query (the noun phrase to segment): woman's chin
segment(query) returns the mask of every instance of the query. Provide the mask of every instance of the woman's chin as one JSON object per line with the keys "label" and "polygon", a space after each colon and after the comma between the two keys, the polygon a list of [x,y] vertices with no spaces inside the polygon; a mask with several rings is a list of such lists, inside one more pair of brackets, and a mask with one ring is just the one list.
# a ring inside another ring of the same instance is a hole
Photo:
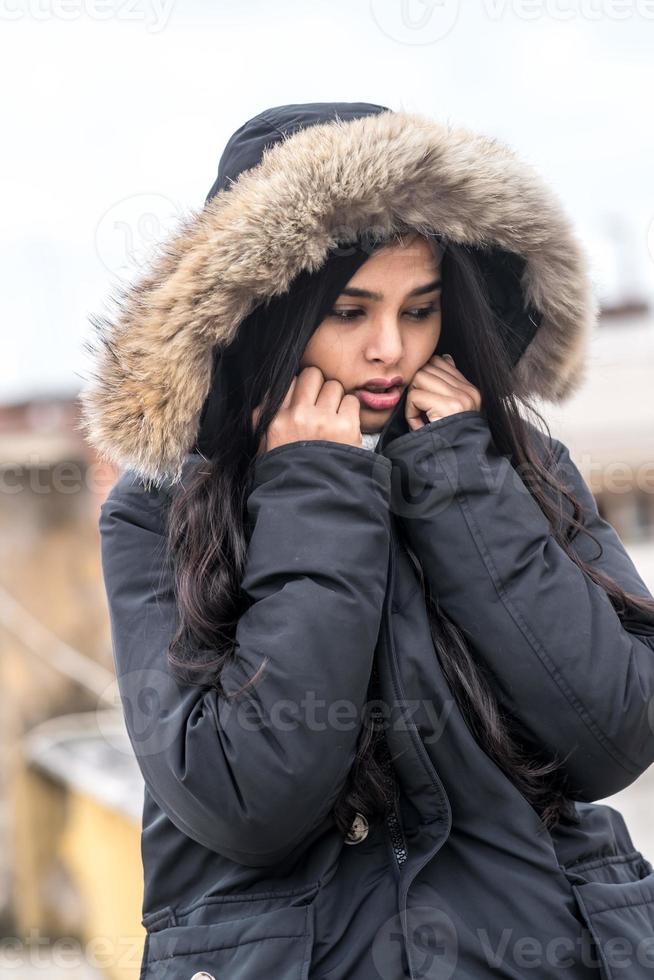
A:
{"label": "woman's chin", "polygon": [[393,409],[389,408],[381,410],[372,410],[361,405],[360,412],[360,421],[362,433],[374,434],[380,432],[383,426],[392,413]]}

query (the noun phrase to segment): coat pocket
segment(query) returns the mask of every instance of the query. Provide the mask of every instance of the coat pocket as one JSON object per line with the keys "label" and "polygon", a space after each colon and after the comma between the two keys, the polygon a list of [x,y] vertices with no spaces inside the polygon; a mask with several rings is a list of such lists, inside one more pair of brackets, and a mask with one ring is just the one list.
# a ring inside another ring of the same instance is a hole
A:
{"label": "coat pocket", "polygon": [[193,980],[196,974],[204,980],[220,980],[237,977],[241,980],[260,980],[264,977],[274,977],[278,980],[307,980],[314,941],[314,905],[308,904],[275,908],[252,915],[204,924],[180,924],[157,929],[148,935],[141,980]]}
{"label": "coat pocket", "polygon": [[[594,952],[603,980],[654,980],[654,870],[650,862],[634,846],[621,814],[606,805],[594,805],[581,811],[581,826],[595,827],[596,837],[591,834],[587,839],[596,841],[604,853],[594,858],[589,854],[582,860],[569,861],[561,866],[571,885],[583,921],[588,929],[595,948]],[[598,821],[606,821],[606,832]]]}

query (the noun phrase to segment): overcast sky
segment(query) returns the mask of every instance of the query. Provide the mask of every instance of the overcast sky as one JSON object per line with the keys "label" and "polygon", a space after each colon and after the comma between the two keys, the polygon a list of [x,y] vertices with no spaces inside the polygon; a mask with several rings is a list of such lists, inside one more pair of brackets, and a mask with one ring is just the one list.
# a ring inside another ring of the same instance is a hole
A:
{"label": "overcast sky", "polygon": [[[0,0],[0,71],[3,75],[2,126],[2,365],[0,400],[9,401],[41,394],[76,392],[88,363],[81,341],[90,333],[89,314],[102,312],[111,286],[131,276],[147,257],[149,244],[173,228],[180,214],[202,206],[226,140],[244,121],[271,106],[308,101],[370,101],[470,127],[509,142],[556,189],[590,252],[598,294],[609,300],[616,296],[619,281],[652,297],[654,258],[654,136],[649,92],[654,91],[654,0],[466,0],[465,6],[452,0],[314,0],[310,3],[254,0],[206,3],[163,0]],[[610,238],[615,233],[630,243],[618,271]]]}

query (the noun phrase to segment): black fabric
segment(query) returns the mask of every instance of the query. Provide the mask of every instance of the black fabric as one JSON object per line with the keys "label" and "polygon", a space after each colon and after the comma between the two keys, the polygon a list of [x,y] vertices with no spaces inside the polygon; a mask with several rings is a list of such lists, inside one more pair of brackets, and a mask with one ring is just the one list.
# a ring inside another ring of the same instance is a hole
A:
{"label": "black fabric", "polygon": [[301,129],[331,121],[337,117],[344,120],[348,120],[387,111],[387,107],[365,103],[336,102],[332,103],[312,103],[283,105],[267,109],[247,121],[235,131],[227,143],[220,159],[217,176],[205,199],[206,203],[220,191],[228,189],[242,171],[252,168],[260,162],[265,148],[271,146]]}
{"label": "black fabric", "polygon": [[[560,548],[521,477],[495,448],[483,414],[467,410],[406,432],[399,402],[382,431],[376,453],[326,440],[304,440],[277,447],[258,459],[246,500],[252,528],[243,583],[252,603],[238,624],[235,658],[222,677],[228,691],[243,684],[266,660],[266,671],[242,716],[211,688],[189,688],[171,680],[166,653],[176,619],[172,571],[165,559],[165,529],[171,489],[148,490],[128,471],[117,481],[100,511],[102,565],[111,618],[114,658],[127,728],[145,783],[142,841],[144,871],[142,980],[167,980],[204,971],[212,977],[369,980],[376,975],[424,980],[426,955],[434,977],[523,980],[526,974],[570,980],[646,980],[651,972],[637,945],[654,939],[654,869],[634,846],[620,813],[599,801],[632,783],[654,761],[654,736],[648,712],[654,697],[654,646],[651,635],[626,629],[603,591]],[[535,811],[477,742],[453,698],[435,652],[416,568],[400,544],[409,541],[444,610],[465,632],[499,699],[526,739],[560,756],[576,800],[575,819],[547,832]],[[374,826],[360,843],[345,844],[329,813],[354,760],[359,726],[327,721],[330,706],[350,704],[359,720],[373,678],[387,709],[385,734],[398,783],[403,855],[389,824]],[[591,493],[562,442],[554,440],[555,470],[586,506],[586,525],[598,542],[579,534],[573,544],[585,559],[638,595],[650,595],[613,527],[600,517]],[[293,712],[308,701],[323,706],[313,715]],[[316,721],[288,728],[295,717]]]}

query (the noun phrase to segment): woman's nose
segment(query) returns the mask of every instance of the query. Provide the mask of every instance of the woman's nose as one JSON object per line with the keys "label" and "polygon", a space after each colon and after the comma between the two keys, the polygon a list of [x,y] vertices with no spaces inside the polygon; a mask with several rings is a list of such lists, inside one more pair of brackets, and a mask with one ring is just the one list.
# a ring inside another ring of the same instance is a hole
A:
{"label": "woman's nose", "polygon": [[394,314],[380,315],[373,325],[368,340],[366,353],[369,358],[392,362],[397,361],[401,358],[403,344],[400,326]]}

